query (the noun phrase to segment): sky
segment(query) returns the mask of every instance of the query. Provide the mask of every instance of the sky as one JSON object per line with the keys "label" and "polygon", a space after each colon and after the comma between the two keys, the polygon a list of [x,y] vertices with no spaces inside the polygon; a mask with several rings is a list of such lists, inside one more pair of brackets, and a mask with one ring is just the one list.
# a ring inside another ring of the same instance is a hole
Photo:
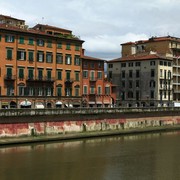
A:
{"label": "sky", "polygon": [[31,27],[35,26],[38,23],[46,24],[72,30],[73,34],[80,37],[84,41],[83,46],[86,55],[103,59],[111,60],[121,56],[121,48],[120,44],[131,41],[133,42],[138,40],[147,39],[153,36],[165,36],[169,35],[177,37],[180,37],[180,25],[179,20],[180,0],[0,0],[0,14],[6,15],[25,20],[27,25]]}

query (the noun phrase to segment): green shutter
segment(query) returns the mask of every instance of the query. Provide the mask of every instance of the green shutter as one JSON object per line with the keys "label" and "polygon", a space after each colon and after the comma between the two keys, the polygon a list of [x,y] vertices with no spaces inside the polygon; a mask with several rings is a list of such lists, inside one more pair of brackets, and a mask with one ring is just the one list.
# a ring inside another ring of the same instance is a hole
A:
{"label": "green shutter", "polygon": [[24,78],[24,69],[19,69],[19,78]]}
{"label": "green shutter", "polygon": [[11,60],[12,58],[12,49],[7,49],[7,59]]}
{"label": "green shutter", "polygon": [[7,77],[10,78],[12,77],[12,68],[7,68]]}
{"label": "green shutter", "polygon": [[34,57],[33,59],[34,55],[35,54],[31,51],[28,52],[29,59],[27,60],[32,61],[33,61]]}

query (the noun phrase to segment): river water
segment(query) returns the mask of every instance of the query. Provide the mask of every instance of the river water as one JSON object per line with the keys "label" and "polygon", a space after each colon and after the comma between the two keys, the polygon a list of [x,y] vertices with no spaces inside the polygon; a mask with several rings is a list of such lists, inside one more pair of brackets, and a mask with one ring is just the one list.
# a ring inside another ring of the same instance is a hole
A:
{"label": "river water", "polygon": [[0,180],[59,180],[136,180],[176,180],[180,179],[180,131],[175,132],[144,134],[134,135],[118,136],[88,139],[70,141],[25,145],[0,147]]}

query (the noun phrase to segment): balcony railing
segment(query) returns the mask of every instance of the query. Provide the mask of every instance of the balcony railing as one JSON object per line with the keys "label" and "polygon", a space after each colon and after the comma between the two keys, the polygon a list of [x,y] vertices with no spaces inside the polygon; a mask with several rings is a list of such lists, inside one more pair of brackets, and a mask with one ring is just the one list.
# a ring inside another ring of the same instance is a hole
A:
{"label": "balcony railing", "polygon": [[10,81],[14,81],[16,78],[16,76],[14,75],[5,75],[4,78],[4,80]]}
{"label": "balcony railing", "polygon": [[55,80],[55,78],[53,77],[41,76],[43,77],[39,76],[34,76],[36,77],[27,77],[26,80],[28,81],[32,81],[45,82],[54,82]]}
{"label": "balcony railing", "polygon": [[66,78],[65,81],[65,83],[73,83],[74,81],[74,79],[70,78]]}
{"label": "balcony railing", "polygon": [[91,77],[90,76],[89,81],[94,82],[98,81],[97,80],[97,78],[95,77]]}

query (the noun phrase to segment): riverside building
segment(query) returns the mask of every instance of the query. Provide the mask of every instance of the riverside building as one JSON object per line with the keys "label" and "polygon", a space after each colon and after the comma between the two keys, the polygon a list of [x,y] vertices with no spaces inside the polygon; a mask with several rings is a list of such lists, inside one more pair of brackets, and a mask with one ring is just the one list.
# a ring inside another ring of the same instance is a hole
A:
{"label": "riverside building", "polygon": [[1,60],[0,69],[0,108],[50,108],[73,107],[81,107],[83,102],[82,93],[82,55],[82,45],[84,41],[72,34],[71,30],[64,29],[48,25],[38,24],[32,28],[28,28],[24,20],[17,19],[9,16],[0,15],[0,55],[1,53],[0,62]]}
{"label": "riverside building", "polygon": [[174,37],[168,36],[166,37],[153,37],[148,40],[146,40],[121,44],[122,48],[122,57],[117,59],[112,60],[108,62],[108,78],[111,79],[114,84],[117,84],[117,105],[129,107],[134,106],[171,106],[173,103],[173,101],[180,101],[179,91],[180,87],[179,80],[180,65],[179,61],[180,49],[180,39]]}

